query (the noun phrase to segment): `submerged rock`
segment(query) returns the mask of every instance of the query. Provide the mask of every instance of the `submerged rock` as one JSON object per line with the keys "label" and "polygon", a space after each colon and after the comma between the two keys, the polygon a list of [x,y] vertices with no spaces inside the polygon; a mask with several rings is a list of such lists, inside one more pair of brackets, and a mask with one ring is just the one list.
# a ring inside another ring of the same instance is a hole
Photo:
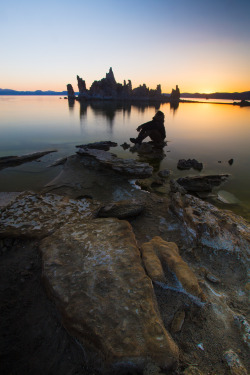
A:
{"label": "submerged rock", "polygon": [[37,152],[20,156],[12,156],[0,157],[0,170],[5,168],[17,166],[24,163],[33,161],[34,160],[38,159],[50,153],[57,152],[57,150],[52,150],[48,151],[45,151]]}
{"label": "submerged rock", "polygon": [[24,236],[33,238],[36,237],[41,238],[49,235],[61,226],[69,222],[76,222],[90,219],[96,216],[99,206],[98,204],[95,204],[86,199],[76,200],[52,194],[38,194],[30,192],[25,192],[20,194],[5,207],[1,210],[0,217],[0,236],[4,237]]}
{"label": "submerged rock", "polygon": [[247,221],[228,210],[220,210],[211,204],[191,195],[182,195],[177,192],[172,197],[171,209],[175,213],[185,226],[187,235],[192,243],[194,240],[197,245],[205,245],[214,249],[232,252],[238,252],[239,255],[245,257],[249,256],[250,248],[250,227]]}
{"label": "submerged rock", "polygon": [[142,178],[146,178],[151,176],[153,172],[153,168],[147,163],[141,163],[131,159],[123,159],[119,158],[115,155],[105,151],[96,149],[80,148],[77,153],[81,156],[89,156],[97,160],[101,165],[111,169],[116,172],[127,176],[131,178],[136,178],[134,177]]}
{"label": "submerged rock", "polygon": [[146,275],[142,265],[140,255],[132,229],[128,222],[112,218],[107,219],[96,219],[89,222],[70,225],[66,225],[48,238],[43,240],[40,246],[43,256],[43,276],[49,291],[61,313],[65,328],[81,342],[89,346],[100,355],[108,367],[116,370],[133,368],[141,370],[150,361],[163,368],[170,368],[178,362],[178,348],[166,330],[159,315],[151,281]]}
{"label": "submerged rock", "polygon": [[222,203],[229,204],[238,204],[240,203],[239,199],[238,199],[232,194],[226,191],[222,190],[221,189],[218,193],[218,200],[222,202]]}

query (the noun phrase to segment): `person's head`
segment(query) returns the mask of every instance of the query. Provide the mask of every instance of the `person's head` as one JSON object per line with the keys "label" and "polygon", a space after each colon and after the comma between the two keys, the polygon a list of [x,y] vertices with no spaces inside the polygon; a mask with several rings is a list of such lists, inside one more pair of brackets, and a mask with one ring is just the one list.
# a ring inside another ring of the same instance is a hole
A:
{"label": "person's head", "polygon": [[160,122],[164,122],[164,117],[165,119],[164,113],[160,111],[158,111],[153,118],[153,120],[159,121]]}

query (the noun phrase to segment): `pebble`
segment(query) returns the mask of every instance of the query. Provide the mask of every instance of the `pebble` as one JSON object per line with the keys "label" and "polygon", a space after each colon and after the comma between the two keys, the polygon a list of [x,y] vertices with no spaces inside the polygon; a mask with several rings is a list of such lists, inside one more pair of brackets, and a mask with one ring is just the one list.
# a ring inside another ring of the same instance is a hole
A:
{"label": "pebble", "polygon": [[175,314],[171,324],[171,332],[175,333],[181,331],[185,318],[185,311],[183,310],[181,311],[177,311]]}
{"label": "pebble", "polygon": [[215,276],[209,272],[207,272],[206,275],[206,279],[213,283],[219,283],[220,281],[220,279],[219,279]]}

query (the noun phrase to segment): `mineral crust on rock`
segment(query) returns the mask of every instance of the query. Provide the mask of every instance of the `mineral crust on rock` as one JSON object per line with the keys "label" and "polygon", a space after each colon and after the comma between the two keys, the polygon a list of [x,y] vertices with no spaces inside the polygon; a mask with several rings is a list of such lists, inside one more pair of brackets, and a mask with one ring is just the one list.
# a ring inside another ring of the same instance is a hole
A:
{"label": "mineral crust on rock", "polygon": [[96,149],[79,148],[78,154],[84,156],[89,156],[95,159],[101,164],[106,167],[111,169],[116,172],[127,176],[132,178],[135,177],[142,178],[146,178],[151,176],[153,172],[153,168],[147,163],[136,162],[135,160],[129,159],[123,159],[119,158],[115,155],[108,152]]}
{"label": "mineral crust on rock", "polygon": [[61,226],[69,222],[80,222],[95,217],[99,208],[98,204],[95,204],[86,199],[79,200],[75,200],[53,194],[38,194],[30,192],[25,192],[20,194],[5,207],[3,209],[0,214],[0,236],[10,237],[15,236],[24,236],[33,238],[38,237],[40,238],[48,235],[52,233]]}
{"label": "mineral crust on rock", "polygon": [[237,252],[243,257],[249,256],[250,248],[250,227],[248,222],[241,217],[228,210],[220,210],[213,205],[198,198],[191,195],[182,195],[177,192],[172,197],[171,209],[183,223],[190,239],[199,245],[205,245],[214,249],[232,252]]}
{"label": "mineral crust on rock", "polygon": [[178,360],[178,348],[166,330],[160,317],[151,281],[144,270],[131,226],[128,222],[112,218],[90,220],[89,222],[70,225],[66,225],[49,237],[42,240],[40,247],[43,255],[43,276],[49,292],[54,299],[61,314],[65,328],[83,344],[88,345],[103,358],[108,368],[117,369],[142,369],[150,361],[163,368],[168,368],[176,364]]}

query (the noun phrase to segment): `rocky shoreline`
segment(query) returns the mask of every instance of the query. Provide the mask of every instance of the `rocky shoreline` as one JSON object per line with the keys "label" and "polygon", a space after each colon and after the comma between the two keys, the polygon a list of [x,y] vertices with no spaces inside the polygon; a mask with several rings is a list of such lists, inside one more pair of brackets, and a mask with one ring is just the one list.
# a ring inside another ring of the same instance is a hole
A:
{"label": "rocky shoreline", "polygon": [[[63,160],[61,173],[40,192],[2,193],[0,223],[2,322],[2,347],[1,374],[32,374],[161,374],[246,374],[249,367],[249,350],[248,297],[250,286],[248,277],[250,232],[249,222],[229,211],[221,210],[194,195],[195,191],[176,181],[170,181],[169,173],[155,174],[149,164],[118,158],[107,150],[113,146],[101,144],[79,146],[77,153]],[[219,182],[218,177],[198,182],[198,188],[206,192]],[[149,144],[143,146],[144,153],[155,152]]]}

